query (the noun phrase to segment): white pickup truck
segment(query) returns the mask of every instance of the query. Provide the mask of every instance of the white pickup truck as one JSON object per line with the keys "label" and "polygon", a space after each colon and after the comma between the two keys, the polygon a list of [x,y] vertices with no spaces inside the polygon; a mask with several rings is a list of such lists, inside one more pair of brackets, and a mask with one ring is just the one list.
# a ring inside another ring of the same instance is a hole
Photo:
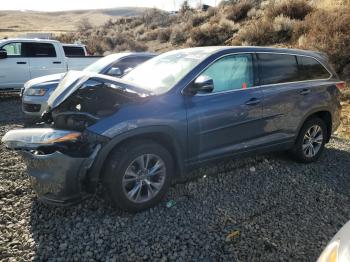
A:
{"label": "white pickup truck", "polygon": [[53,40],[31,39],[4,39],[0,41],[0,91],[18,91],[22,88],[24,83],[33,78],[58,73],[62,73],[71,70],[80,70],[91,64],[100,58],[95,56],[88,56],[85,46],[83,45],[61,44],[60,42]]}

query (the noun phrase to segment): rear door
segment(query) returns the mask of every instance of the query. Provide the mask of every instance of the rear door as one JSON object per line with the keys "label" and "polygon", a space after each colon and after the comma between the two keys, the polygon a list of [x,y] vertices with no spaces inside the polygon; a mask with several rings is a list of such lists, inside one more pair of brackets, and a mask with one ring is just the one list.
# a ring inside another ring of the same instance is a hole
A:
{"label": "rear door", "polygon": [[254,68],[253,56],[250,54],[234,54],[221,58],[208,67],[200,76],[212,78],[214,82],[214,89],[212,93],[198,94],[187,97],[188,131],[189,150],[190,162],[202,161],[229,154],[242,149],[247,150],[254,146],[254,141],[263,135],[264,128],[261,124],[262,112],[262,94],[260,89],[255,87]]}
{"label": "rear door", "polygon": [[23,43],[19,42],[12,42],[6,44],[0,48],[5,49],[7,52],[8,57],[4,59],[0,59],[0,89],[11,88],[20,89],[26,81],[30,80],[29,66],[29,62],[28,58],[24,57],[23,50]]}
{"label": "rear door", "polygon": [[61,73],[66,71],[66,67],[62,57],[59,52],[52,43],[27,42],[29,43],[24,43],[24,49],[25,53],[29,60],[30,70],[30,78],[34,78],[51,74]]}
{"label": "rear door", "polygon": [[277,142],[282,142],[286,140],[292,139],[303,115],[304,108],[308,98],[307,97],[311,91],[308,88],[308,84],[302,79],[296,55],[271,53],[258,53],[257,55],[259,62],[259,75],[261,88],[264,97],[263,102],[263,116],[266,122],[265,126],[266,136],[265,143]]}

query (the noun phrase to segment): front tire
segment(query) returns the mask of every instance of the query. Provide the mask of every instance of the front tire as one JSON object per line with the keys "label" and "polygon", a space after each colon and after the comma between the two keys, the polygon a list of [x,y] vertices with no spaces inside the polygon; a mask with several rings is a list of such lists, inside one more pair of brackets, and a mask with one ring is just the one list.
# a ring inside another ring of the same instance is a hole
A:
{"label": "front tire", "polygon": [[124,144],[114,150],[108,159],[105,171],[103,175],[103,182],[107,195],[114,205],[124,210],[132,212],[138,212],[156,205],[160,202],[170,185],[174,170],[174,162],[170,153],[162,146],[152,141],[146,140],[138,140],[136,141]]}
{"label": "front tire", "polygon": [[309,163],[314,162],[319,159],[324,149],[326,141],[327,135],[327,129],[325,124],[323,120],[315,117],[310,119],[305,122],[300,131],[298,136],[294,147],[292,153],[295,159],[300,162],[305,163]]}

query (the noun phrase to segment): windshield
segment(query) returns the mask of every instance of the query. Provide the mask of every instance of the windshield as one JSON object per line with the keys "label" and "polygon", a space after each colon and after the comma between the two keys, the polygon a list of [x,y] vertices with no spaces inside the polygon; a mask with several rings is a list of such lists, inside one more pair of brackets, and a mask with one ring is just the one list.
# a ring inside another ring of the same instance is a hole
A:
{"label": "windshield", "polygon": [[194,49],[187,49],[172,51],[165,53],[147,61],[139,66],[122,78],[123,79],[150,91],[155,94],[162,94],[168,91],[187,74],[213,51],[211,48],[196,48]]}
{"label": "windshield", "polygon": [[123,54],[115,54],[107,56],[98,60],[87,67],[82,71],[90,73],[95,73],[99,74],[103,70],[109,65],[114,62],[115,62],[126,55],[125,53]]}

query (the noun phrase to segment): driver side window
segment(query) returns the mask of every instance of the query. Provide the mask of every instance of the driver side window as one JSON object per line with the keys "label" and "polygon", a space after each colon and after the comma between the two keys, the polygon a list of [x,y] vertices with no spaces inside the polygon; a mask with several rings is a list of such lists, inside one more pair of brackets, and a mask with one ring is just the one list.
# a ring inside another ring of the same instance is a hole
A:
{"label": "driver side window", "polygon": [[252,87],[254,85],[253,66],[253,62],[251,54],[241,54],[237,55],[233,55],[221,58],[215,62],[200,75],[213,79],[214,85],[214,89],[212,93],[216,93],[225,91],[234,90],[244,89]]}
{"label": "driver side window", "polygon": [[15,56],[17,57],[22,55],[22,44],[17,42],[18,43],[10,43],[5,45],[0,49],[2,49],[6,50],[8,57]]}

